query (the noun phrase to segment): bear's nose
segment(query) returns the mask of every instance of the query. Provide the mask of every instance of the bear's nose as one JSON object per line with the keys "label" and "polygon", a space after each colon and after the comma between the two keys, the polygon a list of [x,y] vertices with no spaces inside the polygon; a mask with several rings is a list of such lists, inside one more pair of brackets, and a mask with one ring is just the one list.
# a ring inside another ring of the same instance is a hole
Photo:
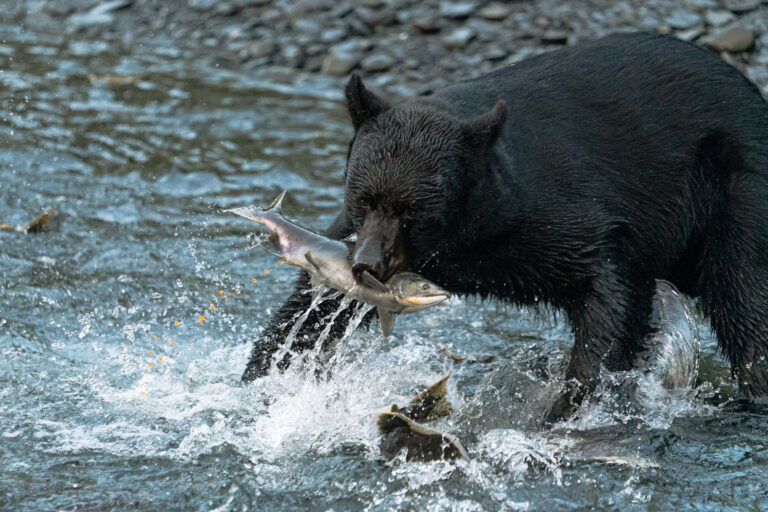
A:
{"label": "bear's nose", "polygon": [[358,241],[352,256],[352,272],[358,280],[365,270],[377,278],[381,279],[386,270],[384,262],[384,256],[381,244],[369,238]]}

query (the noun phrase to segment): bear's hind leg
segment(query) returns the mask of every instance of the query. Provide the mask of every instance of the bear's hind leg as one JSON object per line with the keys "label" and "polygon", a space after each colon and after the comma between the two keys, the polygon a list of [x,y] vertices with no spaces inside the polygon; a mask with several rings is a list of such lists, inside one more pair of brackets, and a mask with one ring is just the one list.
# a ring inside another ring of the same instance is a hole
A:
{"label": "bear's hind leg", "polygon": [[727,200],[721,210],[713,214],[714,223],[707,235],[702,280],[703,284],[702,303],[716,333],[720,349],[730,361],[733,374],[737,379],[741,388],[750,399],[768,395],[768,178],[754,173],[743,173],[732,176]]}

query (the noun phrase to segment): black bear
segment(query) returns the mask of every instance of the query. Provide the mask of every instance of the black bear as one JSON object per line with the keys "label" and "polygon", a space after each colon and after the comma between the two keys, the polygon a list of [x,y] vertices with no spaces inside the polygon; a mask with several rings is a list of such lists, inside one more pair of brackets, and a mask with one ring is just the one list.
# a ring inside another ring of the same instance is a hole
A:
{"label": "black bear", "polygon": [[[497,298],[520,305],[544,301],[565,312],[576,338],[566,373],[570,383],[548,413],[549,421],[567,416],[595,386],[601,366],[613,371],[630,368],[647,332],[655,279],[669,280],[687,294],[699,297],[742,389],[752,398],[768,392],[768,107],[759,90],[733,67],[699,47],[659,34],[637,33],[618,35],[531,58],[515,65],[394,106],[366,89],[358,76],[351,77],[344,92],[354,128],[345,175],[345,207],[326,233],[341,238],[356,232],[357,240],[351,259],[356,271],[368,270],[383,279],[398,270],[413,269],[451,292]],[[302,275],[297,290],[271,321],[263,339],[257,342],[243,380],[263,375],[300,311],[308,308],[307,279]],[[337,305],[330,303],[314,312],[297,335],[294,350],[312,346],[317,323]],[[340,314],[333,329],[340,330],[349,314]]]}

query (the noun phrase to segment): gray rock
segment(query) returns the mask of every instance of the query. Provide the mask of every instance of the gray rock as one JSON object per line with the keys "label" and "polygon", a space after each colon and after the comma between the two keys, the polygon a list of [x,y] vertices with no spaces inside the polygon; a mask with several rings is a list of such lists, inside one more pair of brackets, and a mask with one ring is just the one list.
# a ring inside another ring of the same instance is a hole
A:
{"label": "gray rock", "polygon": [[191,8],[195,10],[201,11],[205,11],[213,9],[219,2],[218,0],[187,0],[187,5]]}
{"label": "gray rock", "polygon": [[412,26],[422,33],[427,34],[435,33],[440,31],[442,27],[440,20],[438,17],[432,14],[427,13],[414,16],[412,23]]}
{"label": "gray rock", "polygon": [[487,48],[483,54],[483,57],[487,60],[491,61],[495,61],[502,60],[508,56],[509,52],[504,48],[500,46],[496,45],[492,45]]}
{"label": "gray rock", "polygon": [[354,11],[357,16],[370,28],[374,28],[378,26],[390,24],[395,21],[395,17],[394,12],[388,9],[374,9],[363,7],[357,7]]}
{"label": "gray rock", "polygon": [[319,34],[321,30],[320,23],[316,19],[312,18],[302,18],[296,19],[293,23],[293,28],[298,32],[303,32],[309,34]]}
{"label": "gray rock", "polygon": [[754,35],[752,31],[741,27],[735,27],[720,34],[714,39],[706,43],[709,48],[718,52],[723,52],[736,53],[748,50],[754,46]]}
{"label": "gray rock", "polygon": [[362,6],[374,9],[377,9],[383,7],[386,3],[382,0],[359,0],[359,2]]}
{"label": "gray rock", "polygon": [[699,25],[689,29],[677,32],[675,35],[678,39],[688,42],[691,42],[695,40],[705,33],[704,25]]}
{"label": "gray rock", "polygon": [[760,5],[761,1],[759,0],[722,0],[723,7],[737,14],[741,14],[757,9]]}
{"label": "gray rock", "polygon": [[338,76],[345,76],[353,69],[359,65],[362,55],[359,42],[355,40],[351,40],[331,48],[322,63],[321,69],[321,73]]}
{"label": "gray rock", "polygon": [[563,30],[555,29],[550,29],[545,31],[541,38],[541,41],[546,44],[567,44],[569,35],[567,31]]}
{"label": "gray rock", "polygon": [[676,29],[688,29],[700,24],[702,20],[700,15],[681,9],[676,9],[666,21],[669,26]]}
{"label": "gray rock", "polygon": [[508,17],[510,11],[508,7],[503,4],[497,3],[492,3],[482,8],[479,12],[480,16],[488,20],[495,21],[499,21],[503,20]]}
{"label": "gray rock", "polygon": [[474,2],[457,2],[443,1],[440,5],[440,15],[453,19],[464,19],[470,16],[477,8],[477,4]]}
{"label": "gray rock", "polygon": [[69,25],[68,30],[73,31],[89,26],[111,24],[114,20],[113,12],[122,9],[132,6],[132,0],[110,0],[96,5],[86,12],[73,15],[69,17],[67,21]]}
{"label": "gray rock", "polygon": [[728,11],[719,10],[715,11],[707,11],[705,15],[705,21],[710,25],[716,27],[724,25],[736,19],[735,15]]}
{"label": "gray rock", "polygon": [[686,6],[697,10],[716,8],[719,6],[719,2],[716,0],[686,0],[685,3]]}
{"label": "gray rock", "polygon": [[346,27],[342,26],[343,27],[331,28],[323,31],[321,35],[320,34],[320,39],[322,42],[330,44],[338,42],[342,40],[346,37],[347,33]]}
{"label": "gray rock", "polygon": [[469,42],[475,37],[475,33],[470,29],[465,27],[461,27],[455,29],[449,34],[443,38],[443,43],[447,49],[457,49],[466,47]]}
{"label": "gray rock", "polygon": [[275,50],[275,44],[273,40],[261,40],[259,41],[255,41],[247,44],[242,47],[240,52],[240,56],[243,60],[254,59],[259,59],[271,56]]}
{"label": "gray rock", "polygon": [[279,53],[281,60],[287,65],[293,67],[301,67],[304,63],[306,57],[302,49],[299,45],[288,43],[289,44],[281,45]]}
{"label": "gray rock", "polygon": [[241,8],[233,2],[219,2],[214,9],[214,12],[219,15],[227,16],[238,12]]}
{"label": "gray rock", "polygon": [[368,72],[377,72],[386,70],[395,65],[396,61],[390,55],[383,53],[374,53],[364,58],[361,62],[362,69]]}
{"label": "gray rock", "polygon": [[255,7],[261,7],[269,4],[271,0],[235,0],[235,4],[240,8]]}

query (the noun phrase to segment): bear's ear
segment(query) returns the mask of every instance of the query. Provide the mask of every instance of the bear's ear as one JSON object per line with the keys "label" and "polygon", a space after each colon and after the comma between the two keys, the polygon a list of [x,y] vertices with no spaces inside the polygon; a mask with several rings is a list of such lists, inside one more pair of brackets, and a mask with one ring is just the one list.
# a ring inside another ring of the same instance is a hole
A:
{"label": "bear's ear", "polygon": [[345,94],[347,107],[356,133],[360,126],[367,120],[372,119],[389,108],[389,104],[384,100],[368,90],[364,85],[358,73],[353,73],[348,82],[345,88]]}
{"label": "bear's ear", "polygon": [[507,106],[505,100],[499,100],[490,111],[462,122],[462,131],[466,142],[469,147],[476,148],[486,147],[492,145],[501,133],[507,114]]}

